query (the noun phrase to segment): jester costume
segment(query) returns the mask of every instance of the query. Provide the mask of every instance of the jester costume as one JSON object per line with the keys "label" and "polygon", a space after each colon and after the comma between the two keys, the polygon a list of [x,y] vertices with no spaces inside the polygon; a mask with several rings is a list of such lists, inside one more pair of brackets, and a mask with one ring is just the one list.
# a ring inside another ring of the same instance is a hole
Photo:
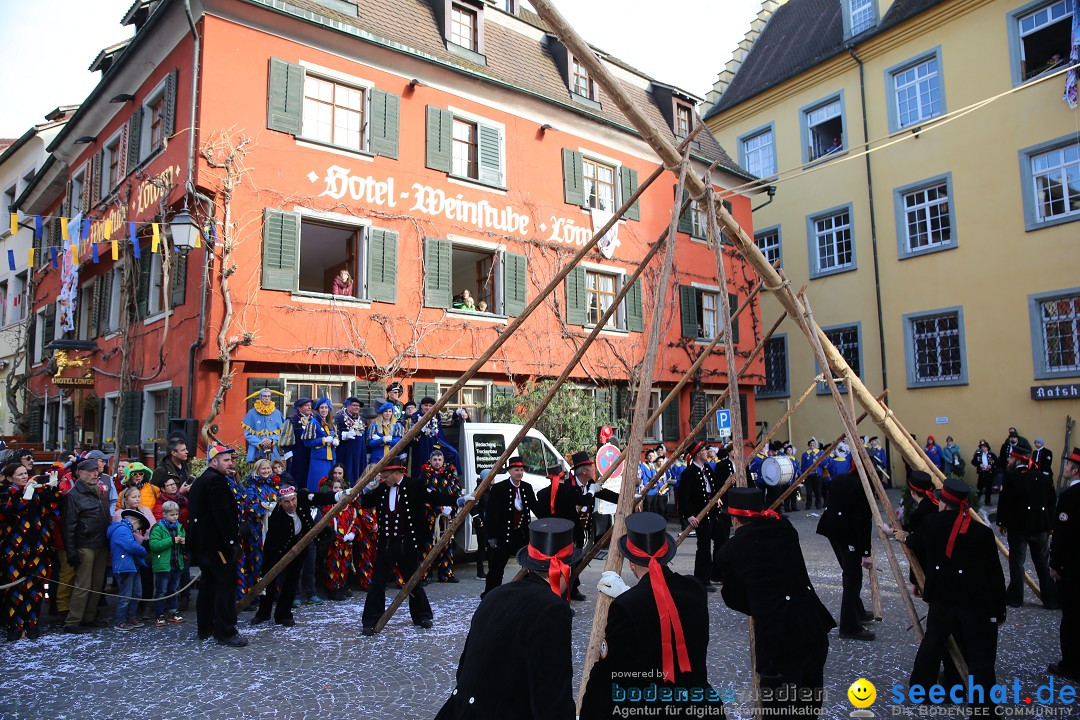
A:
{"label": "jester costume", "polygon": [[[242,531],[239,536],[237,566],[237,580],[236,597],[238,602],[251,586],[248,577],[245,573],[245,564],[251,553],[251,538]],[[241,528],[243,528],[243,521],[248,512],[246,489],[243,483],[236,476],[229,476],[227,479],[229,487],[234,499]]]}
{"label": "jester costume", "polygon": [[358,508],[356,514],[356,537],[353,542],[352,555],[354,572],[357,583],[360,588],[366,590],[373,576],[376,553],[377,525],[376,513],[373,508]]}
{"label": "jester costume", "polygon": [[380,416],[369,424],[364,436],[368,451],[368,464],[376,464],[383,458],[384,454],[398,442],[404,433],[402,425],[392,420],[388,423]]}
{"label": "jester costume", "polygon": [[242,585],[246,588],[252,587],[260,580],[267,520],[277,501],[277,494],[281,479],[276,474],[266,479],[254,474],[248,479],[248,484],[244,491],[243,514],[240,519],[241,525],[240,533],[245,549],[244,557],[238,567],[243,580]]}
{"label": "jester costume", "polygon": [[[251,463],[258,458],[265,458],[272,461],[280,459],[279,445],[283,428],[286,422],[280,410],[277,409],[273,401],[263,404],[260,399],[256,399],[253,408],[247,412],[242,422],[242,427],[247,444],[247,451],[246,462]],[[268,450],[258,448],[259,443],[267,439],[273,440],[274,445]]]}
{"label": "jester costume", "polygon": [[20,578],[28,579],[0,593],[4,623],[9,641],[20,638],[25,631],[32,639],[38,636],[38,622],[45,591],[45,581],[41,578],[49,574],[50,543],[53,530],[59,518],[60,495],[56,488],[45,486],[37,488],[29,500],[24,500],[24,489],[5,483],[0,488],[0,518],[3,524],[0,536],[0,565],[3,569],[0,584],[8,584]]}
{"label": "jester costume", "polygon": [[[328,597],[333,600],[344,600],[348,593],[348,577],[353,555],[353,540],[359,535],[358,500],[346,505],[331,521],[332,539],[327,548],[326,561]],[[325,483],[321,489],[325,491],[330,489],[330,483]],[[328,505],[323,508],[323,514],[328,513],[332,506]],[[354,536],[347,539],[350,534]]]}
{"label": "jester costume", "polygon": [[332,415],[328,415],[324,422],[319,415],[319,408],[325,405],[329,405],[332,413],[332,402],[326,398],[320,398],[315,404],[312,416],[305,429],[302,439],[303,444],[308,448],[310,454],[307,475],[305,479],[305,487],[311,492],[317,492],[320,480],[328,476],[336,460],[336,449],[333,443],[339,439]]}
{"label": "jester costume", "polygon": [[[420,476],[429,492],[443,493],[458,497],[463,493],[456,467],[448,461],[438,472],[428,462],[421,465]],[[436,528],[446,528],[456,512],[456,508],[451,508],[451,514],[445,515],[440,508],[427,507],[427,509],[428,531],[426,547],[424,551],[425,558],[431,553],[436,542]],[[437,571],[438,582],[458,582],[453,576],[453,541],[450,542],[429,569],[426,579]]]}

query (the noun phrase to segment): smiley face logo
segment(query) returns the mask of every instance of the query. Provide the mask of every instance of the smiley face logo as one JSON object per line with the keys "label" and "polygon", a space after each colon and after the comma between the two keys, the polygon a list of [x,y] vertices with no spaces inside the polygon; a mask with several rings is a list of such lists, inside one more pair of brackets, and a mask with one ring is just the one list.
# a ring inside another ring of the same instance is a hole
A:
{"label": "smiley face logo", "polygon": [[851,685],[848,690],[848,698],[854,707],[862,709],[871,706],[876,698],[876,689],[874,685],[866,679],[860,678]]}

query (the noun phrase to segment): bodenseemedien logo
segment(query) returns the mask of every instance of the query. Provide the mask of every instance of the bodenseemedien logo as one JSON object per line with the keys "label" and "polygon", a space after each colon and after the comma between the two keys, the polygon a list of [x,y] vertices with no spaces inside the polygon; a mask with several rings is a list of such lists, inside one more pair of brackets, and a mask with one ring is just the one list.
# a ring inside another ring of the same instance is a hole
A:
{"label": "bodenseemedien logo", "polygon": [[872,711],[865,709],[873,704],[876,698],[876,688],[872,683],[864,678],[859,678],[849,687],[847,695],[849,700],[856,709],[850,713],[849,717],[854,718],[871,718],[876,717]]}

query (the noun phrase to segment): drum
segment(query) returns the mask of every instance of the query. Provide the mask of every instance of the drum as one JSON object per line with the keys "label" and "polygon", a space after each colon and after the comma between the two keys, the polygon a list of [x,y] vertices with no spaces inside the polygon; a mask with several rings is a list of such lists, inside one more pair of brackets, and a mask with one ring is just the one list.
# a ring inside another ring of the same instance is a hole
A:
{"label": "drum", "polygon": [[785,455],[767,457],[761,464],[761,474],[763,482],[767,485],[773,487],[779,486],[786,487],[796,478],[796,464],[793,458]]}

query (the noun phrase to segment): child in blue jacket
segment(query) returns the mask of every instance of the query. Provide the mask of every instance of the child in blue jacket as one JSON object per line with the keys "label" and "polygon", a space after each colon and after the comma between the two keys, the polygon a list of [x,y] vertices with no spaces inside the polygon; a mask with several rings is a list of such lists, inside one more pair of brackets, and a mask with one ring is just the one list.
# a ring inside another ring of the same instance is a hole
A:
{"label": "child in blue jacket", "polygon": [[145,559],[147,552],[142,543],[142,533],[147,529],[149,522],[145,516],[137,510],[126,509],[122,511],[120,520],[111,524],[107,529],[107,537],[109,541],[112,558],[112,573],[119,587],[115,630],[125,631],[145,626],[138,618],[138,608],[142,593],[140,578],[138,567],[146,565]]}

